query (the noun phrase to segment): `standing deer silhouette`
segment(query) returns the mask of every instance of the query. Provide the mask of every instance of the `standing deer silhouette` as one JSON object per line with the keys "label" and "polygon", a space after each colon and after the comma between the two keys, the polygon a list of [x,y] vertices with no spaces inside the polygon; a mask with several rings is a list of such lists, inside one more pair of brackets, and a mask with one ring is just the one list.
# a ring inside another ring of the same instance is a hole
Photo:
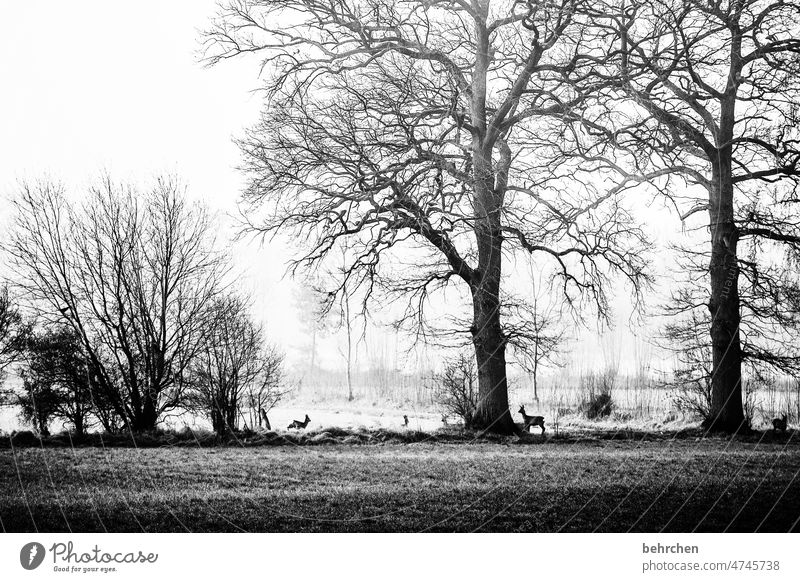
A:
{"label": "standing deer silhouette", "polygon": [[528,433],[531,426],[539,426],[541,429],[541,434],[545,434],[545,429],[544,416],[532,416],[525,413],[524,405],[520,407],[518,412],[522,415],[524,424],[523,431]]}

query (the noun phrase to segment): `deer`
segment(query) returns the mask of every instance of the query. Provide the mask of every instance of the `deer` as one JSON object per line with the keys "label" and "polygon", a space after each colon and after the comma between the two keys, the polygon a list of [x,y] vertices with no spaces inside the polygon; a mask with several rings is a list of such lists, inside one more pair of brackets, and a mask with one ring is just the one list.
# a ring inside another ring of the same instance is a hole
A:
{"label": "deer", "polygon": [[310,418],[306,413],[304,421],[294,420],[286,429],[305,429],[310,421]]}
{"label": "deer", "polygon": [[447,416],[443,414],[441,418],[441,421],[444,427],[448,426],[448,421]]}
{"label": "deer", "polygon": [[773,428],[774,432],[780,431],[781,432],[786,432],[787,428],[787,415],[785,414],[780,418],[776,418],[772,420]]}
{"label": "deer", "polygon": [[409,419],[407,415],[403,415],[404,422],[404,426],[407,427],[408,427],[409,423]]}
{"label": "deer", "polygon": [[523,432],[529,432],[530,427],[537,426],[541,427],[541,434],[545,434],[545,429],[544,416],[532,416],[525,413],[524,405],[522,405],[518,412],[522,415],[524,424]]}

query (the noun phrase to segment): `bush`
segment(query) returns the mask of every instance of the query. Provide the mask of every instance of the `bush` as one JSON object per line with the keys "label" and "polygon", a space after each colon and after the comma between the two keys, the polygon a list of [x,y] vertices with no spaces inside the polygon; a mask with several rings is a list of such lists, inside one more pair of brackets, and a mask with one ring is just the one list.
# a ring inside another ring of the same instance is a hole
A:
{"label": "bush", "polygon": [[599,392],[601,393],[592,394],[584,405],[584,411],[587,418],[592,419],[607,417],[611,414],[613,406],[613,400],[611,394],[607,392]]}
{"label": "bush", "polygon": [[612,393],[616,376],[616,370],[608,369],[599,375],[593,374],[583,377],[582,382],[582,391],[587,395],[581,405],[581,410],[588,420],[607,417],[612,413],[613,407],[613,402]]}
{"label": "bush", "polygon": [[682,370],[674,371],[675,380],[669,385],[673,390],[672,399],[678,411],[699,416],[704,422],[708,419],[711,408],[711,382],[710,373],[703,373],[698,376],[693,375],[692,370]]}
{"label": "bush", "polygon": [[448,416],[454,416],[462,419],[465,428],[470,428],[478,400],[478,388],[477,369],[474,357],[470,354],[462,353],[456,357],[445,361],[445,367],[442,373],[434,375],[432,379],[434,399],[444,414]]}
{"label": "bush", "polygon": [[13,446],[23,446],[27,447],[39,445],[40,441],[40,437],[30,430],[24,430],[20,431],[11,431],[10,440]]}

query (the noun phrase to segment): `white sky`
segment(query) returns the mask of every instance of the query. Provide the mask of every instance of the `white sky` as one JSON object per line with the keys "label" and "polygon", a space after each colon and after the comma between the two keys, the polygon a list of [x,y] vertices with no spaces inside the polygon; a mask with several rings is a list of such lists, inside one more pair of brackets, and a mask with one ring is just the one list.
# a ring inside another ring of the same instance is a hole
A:
{"label": "white sky", "polygon": [[[0,228],[8,227],[8,200],[21,180],[50,176],[78,192],[107,170],[116,180],[145,184],[160,173],[173,173],[185,181],[192,196],[202,200],[225,220],[225,213],[233,212],[242,181],[235,169],[240,155],[231,138],[253,122],[261,107],[260,98],[250,90],[255,87],[257,70],[248,62],[233,62],[210,69],[200,63],[200,30],[207,26],[216,5],[213,0],[187,0],[120,2],[39,0],[35,2],[0,2],[0,203]],[[293,310],[268,309],[270,304],[290,304],[291,285],[281,281],[284,258],[280,248],[261,249],[257,244],[241,244],[233,251],[244,274],[240,284],[256,293],[258,308],[280,343],[287,343],[283,331],[293,329]]]}
{"label": "white sky", "polygon": [[[200,30],[207,27],[216,7],[215,0],[141,0],[134,2],[40,0],[23,2],[0,1],[0,236],[7,225],[7,202],[20,180],[51,176],[78,191],[107,170],[116,180],[146,183],[155,175],[167,172],[179,175],[192,194],[220,213],[233,211],[243,181],[235,169],[240,155],[231,139],[254,121],[261,106],[260,97],[250,91],[257,86],[257,65],[252,61],[231,61],[210,69],[200,64]],[[294,284],[281,278],[287,253],[280,244],[262,248],[253,242],[239,245],[233,251],[243,275],[241,285],[255,292],[258,314],[266,320],[272,339],[283,345],[298,365],[303,359],[299,348],[307,341],[298,324],[292,298]],[[624,325],[605,339],[587,338],[578,356],[585,361],[588,353],[604,358],[602,351],[622,352],[627,360],[637,342]],[[337,350],[329,346],[328,358],[335,358]]]}

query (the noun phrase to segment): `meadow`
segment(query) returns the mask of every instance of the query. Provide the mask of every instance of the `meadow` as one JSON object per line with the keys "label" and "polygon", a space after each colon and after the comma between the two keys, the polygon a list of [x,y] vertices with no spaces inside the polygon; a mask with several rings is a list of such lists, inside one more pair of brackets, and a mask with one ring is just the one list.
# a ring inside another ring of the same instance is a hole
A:
{"label": "meadow", "polygon": [[[520,374],[509,376],[509,405],[515,420],[519,421],[518,407],[525,404],[528,413],[544,415],[549,428],[628,428],[642,430],[674,430],[699,425],[702,419],[692,410],[678,403],[685,394],[671,382],[671,374],[655,372],[646,358],[634,361],[633,370],[619,371],[618,354],[609,357],[605,366],[590,368],[572,365],[542,375],[538,382],[538,402],[535,398],[531,376]],[[352,386],[354,401],[347,402],[348,388],[344,373],[316,368],[305,373],[284,402],[278,406],[278,416],[300,418],[306,411],[314,418],[324,419],[323,425],[345,419],[341,426],[387,427],[400,422],[404,413],[419,421],[415,428],[430,430],[441,427],[441,407],[437,404],[432,373],[423,372],[405,373],[386,364],[353,373]],[[756,382],[745,378],[743,395],[745,410],[753,429],[770,429],[772,419],[786,414],[790,425],[800,422],[800,382],[788,377],[768,376]],[[608,391],[612,405],[609,416],[589,421],[585,417],[585,406],[594,394]],[[183,426],[180,421],[172,424],[173,429]],[[458,418],[448,418],[449,422],[458,422]]]}
{"label": "meadow", "polygon": [[766,431],[743,439],[728,440],[673,434],[659,437],[646,433],[628,438],[599,438],[588,435],[567,439],[534,437],[462,442],[396,442],[391,439],[376,444],[248,447],[244,446],[62,447],[17,447],[0,449],[0,522],[4,531],[312,532],[481,531],[526,532],[583,531],[615,532],[634,531],[797,531],[800,518],[800,445],[792,433],[780,437]]}
{"label": "meadow", "polygon": [[[766,386],[751,396],[754,431],[726,438],[704,435],[697,416],[676,407],[673,393],[650,374],[562,373],[539,382],[539,402],[534,402],[530,383],[523,377],[511,382],[510,403],[515,419],[519,404],[547,417],[547,433],[518,437],[481,437],[460,427],[454,417],[445,428],[430,381],[418,374],[373,370],[353,376],[353,400],[349,402],[344,377],[329,372],[309,375],[269,414],[275,431],[246,431],[224,437],[214,435],[201,417],[183,415],[170,418],[165,431],[134,436],[93,434],[76,442],[66,432],[41,440],[33,432],[0,438],[0,525],[4,531],[312,532],[479,531],[526,532],[797,531],[800,511],[800,441],[793,430],[779,434],[769,429],[769,419],[783,409],[797,422],[798,385],[787,381]],[[606,418],[587,420],[583,408],[591,390],[609,389],[615,406]],[[313,418],[306,431],[286,431],[286,423],[307,413]],[[409,415],[409,427],[403,426],[403,414]],[[253,419],[244,419],[252,430]]]}

